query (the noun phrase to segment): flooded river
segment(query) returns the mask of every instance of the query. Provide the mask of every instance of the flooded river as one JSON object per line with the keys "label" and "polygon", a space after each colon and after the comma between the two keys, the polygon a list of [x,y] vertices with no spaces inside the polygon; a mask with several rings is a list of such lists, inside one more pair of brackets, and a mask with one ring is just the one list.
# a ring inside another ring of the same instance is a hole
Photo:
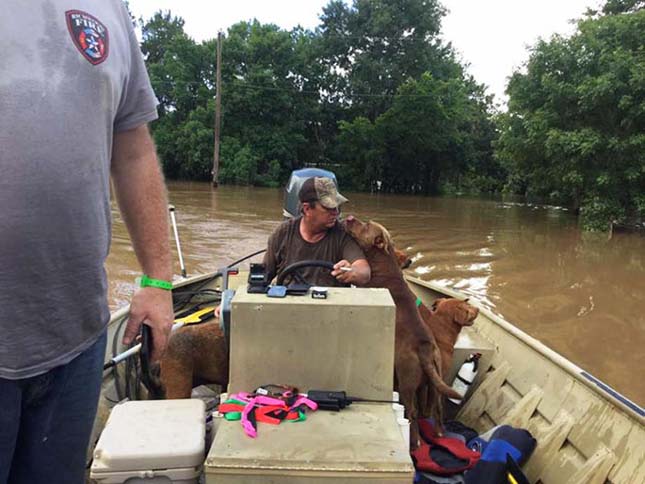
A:
{"label": "flooded river", "polygon": [[[390,231],[398,247],[406,249],[415,261],[410,269],[420,277],[464,292],[640,404],[645,404],[645,280],[645,237],[635,234],[614,234],[613,238],[584,235],[577,227],[575,217],[565,210],[547,206],[462,198],[440,198],[344,193],[350,200],[343,212],[382,222]],[[282,190],[224,186],[212,191],[208,183],[171,183],[169,187],[170,202],[175,205],[181,242],[188,276],[211,271],[264,247],[268,236],[282,218]],[[114,208],[113,242],[107,265],[110,282],[110,302],[113,309],[126,304],[134,288],[134,279],[140,273],[126,231],[118,214]],[[181,273],[176,258],[175,273]]]}

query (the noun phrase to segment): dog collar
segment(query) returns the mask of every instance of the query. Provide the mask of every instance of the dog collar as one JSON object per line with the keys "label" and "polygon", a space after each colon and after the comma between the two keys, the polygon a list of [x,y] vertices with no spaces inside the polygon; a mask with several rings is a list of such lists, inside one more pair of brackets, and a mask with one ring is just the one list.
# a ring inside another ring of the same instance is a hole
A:
{"label": "dog collar", "polygon": [[421,299],[417,297],[416,302],[416,306],[419,307],[420,307],[421,303],[422,305],[422,301]]}

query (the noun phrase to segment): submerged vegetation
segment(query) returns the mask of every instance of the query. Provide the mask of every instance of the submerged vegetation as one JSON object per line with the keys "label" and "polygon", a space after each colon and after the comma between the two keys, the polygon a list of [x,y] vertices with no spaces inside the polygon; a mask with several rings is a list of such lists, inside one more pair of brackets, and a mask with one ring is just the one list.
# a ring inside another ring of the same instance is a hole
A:
{"label": "submerged vegetation", "polygon": [[[290,31],[256,21],[240,22],[228,28],[222,43],[222,132],[219,183],[280,186],[295,167],[318,166],[335,170],[346,189],[428,194],[457,192],[480,193],[505,192],[538,197],[566,205],[580,213],[584,228],[605,230],[611,223],[645,215],[645,47],[642,34],[645,29],[645,2],[634,0],[608,0],[600,11],[588,11],[570,38],[555,36],[531,47],[524,68],[509,75],[507,110],[501,112],[483,86],[470,76],[450,45],[440,40],[441,19],[446,13],[438,0],[353,0],[353,4],[332,0],[323,10],[318,27],[313,31],[296,28]],[[160,119],[152,126],[159,154],[167,177],[208,181],[212,167],[215,81],[215,39],[197,43],[185,33],[183,20],[166,11],[142,23],[142,48],[160,105]]]}

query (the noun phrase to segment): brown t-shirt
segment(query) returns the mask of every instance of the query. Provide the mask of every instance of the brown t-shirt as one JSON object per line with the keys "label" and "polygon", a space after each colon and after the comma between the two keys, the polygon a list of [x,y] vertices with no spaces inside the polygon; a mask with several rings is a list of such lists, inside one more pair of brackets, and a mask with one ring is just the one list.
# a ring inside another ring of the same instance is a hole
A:
{"label": "brown t-shirt", "polygon": [[[328,232],[324,238],[315,243],[310,243],[304,240],[300,234],[300,228],[301,216],[284,222],[279,226],[269,238],[267,251],[264,258],[264,263],[270,280],[291,264],[297,262],[305,260],[317,260],[335,263],[346,258],[351,263],[359,259],[365,259],[365,255],[357,244],[338,222]],[[307,267],[298,271],[308,283],[325,287],[342,286],[331,274],[328,268]]]}

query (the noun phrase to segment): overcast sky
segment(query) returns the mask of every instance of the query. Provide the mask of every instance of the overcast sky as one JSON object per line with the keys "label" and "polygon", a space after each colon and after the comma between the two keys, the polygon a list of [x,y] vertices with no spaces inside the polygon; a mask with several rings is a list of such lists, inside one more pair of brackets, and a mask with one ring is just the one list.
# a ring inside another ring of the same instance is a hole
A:
{"label": "overcast sky", "polygon": [[[440,0],[449,11],[442,24],[443,39],[451,42],[461,56],[462,62],[470,64],[469,72],[480,82],[487,85],[498,101],[505,100],[504,91],[508,76],[529,57],[525,46],[534,44],[538,37],[548,38],[554,33],[569,35],[574,29],[569,20],[581,17],[587,7],[597,7],[600,0]],[[196,0],[129,0],[131,10],[136,17],[150,18],[157,10],[169,10],[184,19],[186,32],[197,41],[214,38],[219,29],[225,30],[238,21],[256,18],[263,23],[274,23],[286,29],[290,29],[298,24],[306,28],[313,28],[319,24],[319,16],[328,0],[236,0],[231,2]]]}

